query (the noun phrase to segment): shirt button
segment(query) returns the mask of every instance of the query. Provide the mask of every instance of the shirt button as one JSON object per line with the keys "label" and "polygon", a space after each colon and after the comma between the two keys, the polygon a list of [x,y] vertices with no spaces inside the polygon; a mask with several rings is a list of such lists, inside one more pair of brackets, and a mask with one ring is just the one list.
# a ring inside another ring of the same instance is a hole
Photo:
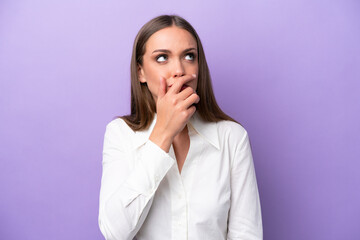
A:
{"label": "shirt button", "polygon": [[156,175],[155,177],[155,181],[158,182],[159,180],[159,175]]}

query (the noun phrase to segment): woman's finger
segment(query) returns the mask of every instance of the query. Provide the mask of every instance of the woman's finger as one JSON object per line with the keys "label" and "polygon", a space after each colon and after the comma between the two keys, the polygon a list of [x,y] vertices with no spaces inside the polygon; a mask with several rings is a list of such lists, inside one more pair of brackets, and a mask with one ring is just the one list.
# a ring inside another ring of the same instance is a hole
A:
{"label": "woman's finger", "polygon": [[187,98],[183,101],[183,105],[184,109],[188,109],[192,104],[195,104],[199,102],[200,100],[199,96],[195,93],[192,94]]}
{"label": "woman's finger", "polygon": [[178,93],[178,98],[182,100],[186,99],[187,98],[194,93],[196,92],[189,86],[185,88],[185,89]]}
{"label": "woman's finger", "polygon": [[159,98],[163,97],[166,93],[166,82],[164,78],[162,77],[160,77],[160,82],[158,92],[158,98]]}
{"label": "woman's finger", "polygon": [[176,94],[180,92],[182,86],[188,82],[195,79],[196,78],[196,74],[191,74],[193,75],[186,75],[176,80],[175,82],[171,87],[168,92],[170,92]]}

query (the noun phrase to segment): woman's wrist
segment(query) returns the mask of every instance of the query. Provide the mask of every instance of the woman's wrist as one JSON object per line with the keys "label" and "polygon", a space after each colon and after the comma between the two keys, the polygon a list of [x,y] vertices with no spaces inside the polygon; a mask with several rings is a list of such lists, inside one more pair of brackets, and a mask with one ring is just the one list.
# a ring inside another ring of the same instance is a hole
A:
{"label": "woman's wrist", "polygon": [[173,140],[173,138],[172,137],[168,135],[166,131],[162,131],[154,127],[154,128],[151,134],[150,135],[149,140],[156,144],[166,152],[168,153]]}

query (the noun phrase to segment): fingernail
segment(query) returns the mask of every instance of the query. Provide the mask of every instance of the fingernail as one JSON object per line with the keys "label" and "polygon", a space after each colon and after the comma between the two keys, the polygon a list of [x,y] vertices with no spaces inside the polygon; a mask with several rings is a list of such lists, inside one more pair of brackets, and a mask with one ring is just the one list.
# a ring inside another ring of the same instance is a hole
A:
{"label": "fingernail", "polygon": [[193,77],[196,77],[196,74],[192,74]]}

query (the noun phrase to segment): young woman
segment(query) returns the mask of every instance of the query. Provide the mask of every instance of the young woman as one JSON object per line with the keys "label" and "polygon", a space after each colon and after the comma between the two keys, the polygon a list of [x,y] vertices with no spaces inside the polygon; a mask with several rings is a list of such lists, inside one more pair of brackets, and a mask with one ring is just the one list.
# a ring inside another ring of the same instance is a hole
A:
{"label": "young woman", "polygon": [[162,15],[151,20],[142,27],[136,37],[133,48],[131,63],[131,114],[112,120],[106,127],[103,150],[103,169],[100,192],[99,221],[100,230],[106,239],[124,239],[153,240],[186,239],[213,240],[230,239],[255,240],[262,239],[262,224],[260,203],[254,167],[248,134],[244,128],[220,109],[214,97],[209,71],[200,39],[193,27],[184,19],[176,15]]}

